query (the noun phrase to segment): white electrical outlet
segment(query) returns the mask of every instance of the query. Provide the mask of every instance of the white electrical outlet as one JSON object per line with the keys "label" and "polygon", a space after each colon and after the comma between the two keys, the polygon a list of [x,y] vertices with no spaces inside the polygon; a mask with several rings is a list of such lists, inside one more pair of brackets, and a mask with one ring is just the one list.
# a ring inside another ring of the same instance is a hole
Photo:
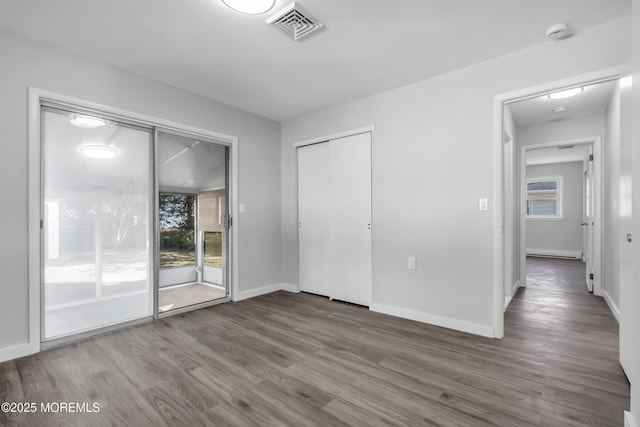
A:
{"label": "white electrical outlet", "polygon": [[488,199],[479,199],[479,210],[482,211],[488,211]]}
{"label": "white electrical outlet", "polygon": [[239,213],[245,213],[246,211],[246,205],[243,203],[239,203]]}
{"label": "white electrical outlet", "polygon": [[408,257],[408,269],[413,270],[417,269],[416,268],[416,257]]}

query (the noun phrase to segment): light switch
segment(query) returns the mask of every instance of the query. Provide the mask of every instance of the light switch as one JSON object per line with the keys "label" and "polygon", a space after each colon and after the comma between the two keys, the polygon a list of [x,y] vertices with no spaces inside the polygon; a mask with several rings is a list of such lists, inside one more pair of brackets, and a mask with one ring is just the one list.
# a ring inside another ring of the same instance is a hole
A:
{"label": "light switch", "polygon": [[488,211],[488,199],[479,199],[479,210],[482,211]]}
{"label": "light switch", "polygon": [[245,213],[246,209],[246,207],[244,203],[239,203],[239,213]]}
{"label": "light switch", "polygon": [[408,269],[413,270],[417,269],[416,268],[416,257],[408,257]]}

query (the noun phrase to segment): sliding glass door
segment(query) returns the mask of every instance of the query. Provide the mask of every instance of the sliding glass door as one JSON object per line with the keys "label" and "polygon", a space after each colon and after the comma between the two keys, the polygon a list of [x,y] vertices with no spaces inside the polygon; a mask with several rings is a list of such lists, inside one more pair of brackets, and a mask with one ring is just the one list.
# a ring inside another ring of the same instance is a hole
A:
{"label": "sliding glass door", "polygon": [[43,296],[42,337],[44,341],[153,315],[151,282],[152,214],[151,203],[151,155],[152,129],[129,125],[93,115],[86,115],[60,109],[42,107],[43,231],[42,257],[43,269]]}
{"label": "sliding glass door", "polygon": [[132,321],[209,305],[229,300],[228,269],[229,216],[228,205],[229,147],[218,142],[161,130],[151,125],[146,127],[94,113],[84,114],[72,107],[42,106],[41,122],[42,192],[41,219],[42,305],[41,328],[42,341],[48,341]]}

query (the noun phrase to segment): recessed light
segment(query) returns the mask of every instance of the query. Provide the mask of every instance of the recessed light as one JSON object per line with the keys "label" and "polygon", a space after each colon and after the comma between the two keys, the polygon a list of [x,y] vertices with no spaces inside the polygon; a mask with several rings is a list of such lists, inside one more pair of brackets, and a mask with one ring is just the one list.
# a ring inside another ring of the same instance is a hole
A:
{"label": "recessed light", "polygon": [[557,107],[552,110],[553,113],[559,113],[567,111],[567,107],[561,106],[562,107]]}
{"label": "recessed light", "polygon": [[112,158],[117,154],[117,150],[114,147],[97,144],[92,144],[88,145],[84,145],[80,147],[81,151],[85,156],[98,159],[103,159]]}
{"label": "recessed light", "polygon": [[272,9],[275,3],[275,0],[222,0],[223,3],[228,7],[238,12],[251,15],[261,14],[266,12]]}
{"label": "recessed light", "polygon": [[575,96],[583,92],[584,89],[581,87],[577,87],[575,88],[569,89],[556,92],[549,94],[548,97],[550,99],[563,99]]}
{"label": "recessed light", "polygon": [[86,115],[74,115],[70,122],[73,125],[85,128],[94,128],[104,126],[108,123],[106,120],[97,117]]}

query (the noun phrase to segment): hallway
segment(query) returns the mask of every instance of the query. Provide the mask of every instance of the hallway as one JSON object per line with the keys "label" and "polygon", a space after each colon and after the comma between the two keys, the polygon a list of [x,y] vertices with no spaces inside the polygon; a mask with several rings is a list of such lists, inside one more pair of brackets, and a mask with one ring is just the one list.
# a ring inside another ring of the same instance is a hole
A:
{"label": "hallway", "polygon": [[547,412],[571,418],[584,414],[585,425],[598,425],[598,419],[602,417],[599,425],[608,425],[613,420],[618,420],[618,425],[622,425],[622,412],[629,407],[629,386],[619,363],[619,331],[618,324],[604,299],[588,292],[585,283],[585,264],[578,260],[571,260],[527,257],[527,287],[519,289],[505,314],[505,343],[530,348],[531,356],[541,364],[539,374],[545,376],[544,386],[540,391],[540,402],[548,402],[540,406],[541,415]]}

